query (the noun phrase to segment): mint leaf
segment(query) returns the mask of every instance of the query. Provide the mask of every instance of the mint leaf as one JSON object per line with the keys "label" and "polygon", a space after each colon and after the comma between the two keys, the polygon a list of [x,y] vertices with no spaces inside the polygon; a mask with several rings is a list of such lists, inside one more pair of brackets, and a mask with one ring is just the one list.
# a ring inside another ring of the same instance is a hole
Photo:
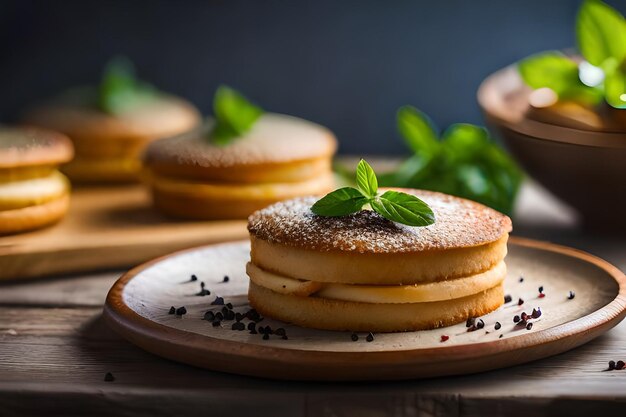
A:
{"label": "mint leaf", "polygon": [[616,10],[599,0],[586,0],[582,5],[577,16],[576,29],[578,48],[587,61],[596,66],[601,66],[609,58],[614,58],[621,62],[626,58],[626,24],[622,15]]}
{"label": "mint leaf", "polygon": [[215,120],[215,125],[211,133],[211,138],[213,142],[219,145],[226,145],[236,138],[241,136],[248,132],[263,113],[263,110],[250,102],[242,95],[233,89],[226,86],[219,86],[214,97],[213,105]]}
{"label": "mint leaf", "polygon": [[561,53],[556,51],[550,51],[533,55],[522,60],[518,64],[518,70],[525,83],[534,89],[546,87],[551,89],[557,93],[557,95],[561,95],[573,86],[580,85],[578,65],[573,61]]}
{"label": "mint leaf", "polygon": [[606,101],[613,107],[620,109],[626,109],[626,73],[617,68],[611,73],[606,75],[605,82],[604,81]]}
{"label": "mint leaf", "polygon": [[332,217],[344,216],[353,213],[360,211],[363,206],[368,202],[368,198],[364,197],[360,191],[351,187],[345,187],[336,190],[326,195],[326,196],[314,203],[311,209],[313,213],[321,216]]}
{"label": "mint leaf", "polygon": [[423,113],[417,109],[411,106],[403,106],[397,112],[397,128],[406,142],[413,151],[426,157],[432,157],[439,151],[438,133],[434,123]]}
{"label": "mint leaf", "polygon": [[396,191],[387,191],[382,196],[377,195],[378,181],[375,173],[369,164],[362,158],[357,167],[357,182],[359,189],[348,187],[341,188],[328,194],[313,204],[311,209],[314,214],[333,217],[346,215],[360,211],[368,202],[373,210],[389,220],[413,226],[424,226],[434,223],[434,214],[427,204],[415,196]]}
{"label": "mint leaf", "polygon": [[361,159],[357,166],[356,175],[356,180],[357,186],[359,190],[365,196],[369,198],[376,196],[378,189],[378,182],[375,174],[372,168],[365,160]]}
{"label": "mint leaf", "polygon": [[412,226],[426,226],[434,223],[435,219],[434,214],[427,204],[415,196],[397,191],[387,191],[379,197],[375,198],[369,202],[373,210],[389,220]]}
{"label": "mint leaf", "polygon": [[122,57],[117,57],[112,60],[106,65],[99,88],[98,101],[98,105],[101,110],[113,114],[121,114],[138,105],[154,97],[156,90],[150,85],[141,81],[136,78],[134,66],[128,58]]}

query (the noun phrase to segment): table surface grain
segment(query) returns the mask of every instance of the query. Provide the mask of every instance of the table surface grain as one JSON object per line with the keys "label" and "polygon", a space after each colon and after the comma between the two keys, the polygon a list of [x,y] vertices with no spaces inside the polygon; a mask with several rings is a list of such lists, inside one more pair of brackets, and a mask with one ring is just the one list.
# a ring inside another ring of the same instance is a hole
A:
{"label": "table surface grain", "polygon": [[[49,278],[27,282],[3,283],[0,287],[0,416],[48,415],[52,416],[93,415],[157,416],[193,414],[235,416],[239,415],[260,416],[480,416],[491,415],[518,416],[586,415],[601,412],[605,415],[626,415],[626,371],[604,371],[609,360],[626,360],[626,321],[596,340],[565,354],[520,366],[474,375],[389,383],[323,383],[279,382],[211,372],[176,363],[148,354],[117,336],[101,320],[102,306],[108,289],[120,275],[120,271],[77,276]],[[622,269],[626,270],[626,237],[608,237],[583,232],[577,228],[574,215],[533,184],[524,188],[519,203],[515,234],[577,247],[607,259]],[[104,382],[106,372],[112,372],[116,381]]]}

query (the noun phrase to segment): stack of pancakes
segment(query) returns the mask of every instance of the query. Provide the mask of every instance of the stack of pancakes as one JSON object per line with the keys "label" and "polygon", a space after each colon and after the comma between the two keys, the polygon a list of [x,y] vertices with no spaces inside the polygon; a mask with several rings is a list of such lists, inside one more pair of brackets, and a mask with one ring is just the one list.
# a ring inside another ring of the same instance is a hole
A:
{"label": "stack of pancakes", "polygon": [[67,211],[69,204],[69,182],[57,169],[57,165],[69,161],[73,155],[71,143],[64,135],[37,129],[0,127],[0,235],[25,231],[48,225],[60,219]]}
{"label": "stack of pancakes", "polygon": [[435,214],[435,224],[425,227],[411,227],[388,221],[372,211],[366,210],[344,217],[322,217],[314,215],[310,208],[317,198],[307,197],[278,203],[250,215],[248,228],[251,236],[251,261],[246,268],[250,278],[249,299],[252,306],[264,315],[301,326],[321,329],[386,332],[427,329],[450,325],[491,312],[503,304],[503,284],[506,274],[505,258],[511,222],[507,216],[480,204],[440,193],[415,190],[401,190],[417,196],[428,204]]}
{"label": "stack of pancakes", "polygon": [[62,169],[74,183],[121,183],[138,181],[142,170],[141,154],[150,141],[179,134],[192,129],[200,123],[200,114],[190,103],[177,97],[161,93],[142,101],[118,114],[106,113],[95,106],[96,94],[95,89],[86,88],[71,91],[33,109],[25,116],[25,123],[50,129],[66,134],[73,142],[77,156]]}
{"label": "stack of pancakes", "polygon": [[305,120],[280,114],[263,114],[248,133],[223,146],[212,143],[210,133],[213,127],[213,121],[209,120],[200,128],[186,134],[150,143],[145,155],[146,177],[152,191],[155,206],[164,213],[175,217],[197,219],[227,219],[246,218],[254,211],[281,200],[312,194],[322,194],[331,190],[334,186],[331,162],[336,146],[334,135],[326,128]]}

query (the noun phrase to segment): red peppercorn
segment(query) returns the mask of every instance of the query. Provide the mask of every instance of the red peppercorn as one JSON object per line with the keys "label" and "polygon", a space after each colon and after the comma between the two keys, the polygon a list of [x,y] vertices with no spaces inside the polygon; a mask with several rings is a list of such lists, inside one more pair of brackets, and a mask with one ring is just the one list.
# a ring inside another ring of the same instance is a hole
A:
{"label": "red peppercorn", "polygon": [[445,341],[449,340],[449,336],[447,335],[441,335],[441,342],[447,342]]}

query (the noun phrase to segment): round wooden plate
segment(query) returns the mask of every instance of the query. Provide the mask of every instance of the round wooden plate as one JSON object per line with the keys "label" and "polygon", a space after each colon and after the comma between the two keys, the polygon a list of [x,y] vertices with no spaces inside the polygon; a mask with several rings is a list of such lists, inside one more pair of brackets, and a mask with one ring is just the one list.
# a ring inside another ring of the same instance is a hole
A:
{"label": "round wooden plate", "polygon": [[[213,370],[270,378],[302,380],[391,380],[471,373],[514,365],[561,353],[592,340],[620,322],[626,314],[626,279],[623,273],[604,261],[583,252],[546,243],[512,238],[509,247],[506,293],[514,300],[494,312],[483,317],[485,328],[469,332],[464,323],[436,330],[375,335],[375,341],[366,342],[366,334],[359,334],[359,341],[353,342],[349,332],[322,331],[302,328],[266,318],[260,324],[285,328],[289,338],[285,340],[276,335],[265,341],[261,335],[231,329],[233,321],[224,321],[218,328],[201,318],[207,310],[218,310],[223,307],[211,305],[217,295],[234,305],[235,311],[244,312],[248,309],[245,265],[249,257],[249,243],[244,242],[207,246],[180,252],[151,261],[126,273],[109,291],[103,315],[111,326],[129,341],[154,354],[177,361]],[[515,325],[513,317],[540,307],[543,315],[534,322],[531,330]],[[187,314],[180,316],[168,314],[170,307],[186,306]],[[199,297],[201,281],[212,294]],[[539,297],[538,286],[543,286],[544,297]],[[574,291],[576,298],[568,299],[569,291]],[[192,273],[198,277],[197,281],[189,281]],[[441,341],[441,335],[450,336],[446,342]],[[495,330],[495,322],[501,323],[501,329]],[[224,276],[229,276],[229,282],[222,282]]]}

